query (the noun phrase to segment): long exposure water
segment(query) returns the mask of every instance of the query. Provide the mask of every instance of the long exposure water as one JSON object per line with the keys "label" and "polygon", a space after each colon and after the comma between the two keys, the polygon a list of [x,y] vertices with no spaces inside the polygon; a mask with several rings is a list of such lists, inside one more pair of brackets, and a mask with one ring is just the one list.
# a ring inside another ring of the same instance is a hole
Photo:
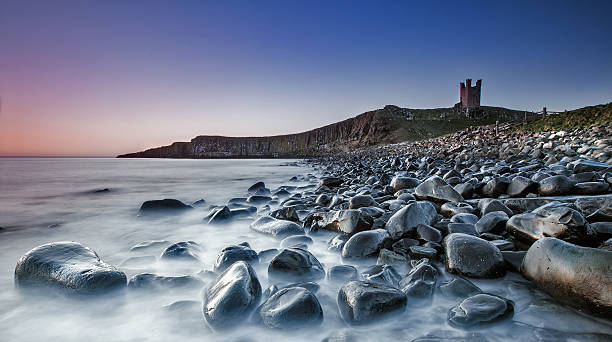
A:
{"label": "long exposure water", "polygon": [[[376,323],[358,327],[348,327],[339,316],[336,299],[340,285],[322,279],[317,296],[323,308],[324,320],[320,327],[301,330],[283,331],[272,330],[245,322],[234,329],[221,333],[213,333],[204,322],[201,307],[201,290],[130,291],[97,297],[73,298],[52,292],[20,293],[14,287],[14,268],[19,257],[36,246],[55,241],[77,241],[95,250],[102,260],[118,267],[130,277],[145,272],[167,275],[195,275],[204,270],[211,270],[219,251],[229,245],[247,241],[255,251],[279,247],[279,240],[253,232],[248,227],[249,221],[239,221],[223,226],[208,226],[203,221],[210,204],[222,205],[231,198],[244,196],[249,186],[262,180],[272,191],[282,185],[300,186],[315,183],[315,177],[305,178],[300,182],[290,181],[291,177],[315,174],[312,168],[286,160],[164,160],[4,158],[0,160],[0,304],[0,341],[218,341],[268,341],[272,340],[319,341],[333,334],[348,333],[361,340],[411,340],[427,334],[450,337],[471,336],[497,341],[519,338],[534,340],[539,336],[551,341],[573,336],[578,340],[605,340],[605,334],[612,334],[612,327],[604,321],[583,315],[556,303],[516,273],[509,273],[504,279],[474,281],[484,290],[513,300],[516,306],[514,318],[503,323],[466,332],[448,325],[446,318],[448,310],[457,301],[435,296],[433,302],[424,306],[409,306],[404,312]],[[189,204],[204,198],[207,203],[185,214],[159,219],[138,217],[138,209],[145,200],[175,198]],[[202,264],[167,264],[159,259],[162,250],[173,242],[192,240],[203,246]],[[308,248],[327,267],[343,263],[338,253],[327,250],[327,243],[333,234],[321,233],[313,236],[314,244]],[[254,267],[264,290],[269,284],[265,263]],[[134,251],[130,249],[139,242],[161,240],[153,247]]]}

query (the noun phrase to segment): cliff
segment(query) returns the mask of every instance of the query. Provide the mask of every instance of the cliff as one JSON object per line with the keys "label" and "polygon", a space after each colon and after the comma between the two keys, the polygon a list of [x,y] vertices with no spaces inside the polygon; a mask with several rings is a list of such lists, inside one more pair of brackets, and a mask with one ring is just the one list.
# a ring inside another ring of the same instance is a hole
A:
{"label": "cliff", "polygon": [[472,125],[488,124],[502,117],[505,121],[519,117],[520,112],[487,106],[494,115],[477,119],[469,119],[459,115],[451,108],[429,109],[408,109],[390,105],[380,109],[367,112],[346,120],[301,133],[274,136],[252,137],[197,136],[189,142],[176,142],[170,145],[117,156],[121,158],[288,158],[318,156],[356,148],[410,140],[418,140],[450,133]]}

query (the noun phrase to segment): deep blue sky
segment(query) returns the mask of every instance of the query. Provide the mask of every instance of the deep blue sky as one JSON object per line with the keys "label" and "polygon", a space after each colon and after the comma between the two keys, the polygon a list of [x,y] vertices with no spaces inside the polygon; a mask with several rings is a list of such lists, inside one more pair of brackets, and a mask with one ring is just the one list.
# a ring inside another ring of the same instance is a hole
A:
{"label": "deep blue sky", "polygon": [[482,103],[486,105],[533,110],[546,106],[553,111],[612,101],[612,1],[367,1],[60,1],[0,1],[0,96],[3,102],[0,117],[0,154],[49,154],[110,155],[192,138],[197,134],[258,135],[299,132],[390,104],[414,108],[449,107],[458,101],[458,83],[467,77],[483,79]]}

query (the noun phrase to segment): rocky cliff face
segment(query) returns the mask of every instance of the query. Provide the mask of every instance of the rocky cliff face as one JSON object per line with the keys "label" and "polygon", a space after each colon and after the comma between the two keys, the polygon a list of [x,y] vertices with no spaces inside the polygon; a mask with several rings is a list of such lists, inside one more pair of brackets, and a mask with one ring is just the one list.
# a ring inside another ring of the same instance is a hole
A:
{"label": "rocky cliff face", "polygon": [[416,110],[389,105],[383,108],[361,114],[349,119],[312,130],[295,134],[260,137],[197,136],[189,142],[176,142],[170,145],[118,156],[122,158],[284,158],[319,156],[361,147],[411,140],[417,140],[449,133],[476,124],[483,124],[489,122],[478,122],[461,117],[453,117],[452,109]]}
{"label": "rocky cliff face", "polygon": [[118,156],[126,158],[264,158],[287,157],[303,157],[324,154],[339,150],[346,150],[352,147],[363,146],[368,146],[387,141],[386,137],[393,129],[393,120],[408,120],[410,114],[407,110],[392,106],[388,106],[383,109],[367,112],[352,118],[302,133],[275,136],[255,137],[197,136],[189,142],[176,142],[170,145]]}

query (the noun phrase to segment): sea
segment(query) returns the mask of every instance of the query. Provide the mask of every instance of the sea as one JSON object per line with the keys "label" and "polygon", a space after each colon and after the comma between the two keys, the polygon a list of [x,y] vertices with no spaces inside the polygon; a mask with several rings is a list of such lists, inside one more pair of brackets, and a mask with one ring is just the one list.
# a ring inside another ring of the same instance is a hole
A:
{"label": "sea", "polygon": [[[59,241],[76,241],[93,249],[103,261],[116,266],[130,277],[142,273],[165,275],[193,275],[210,282],[207,271],[212,270],[217,254],[228,245],[246,242],[256,251],[279,247],[279,240],[250,230],[248,220],[239,220],[224,226],[211,226],[204,223],[211,206],[222,205],[232,198],[245,197],[248,187],[261,180],[273,191],[281,186],[308,186],[316,183],[319,170],[297,160],[266,159],[228,160],[125,159],[103,158],[0,158],[0,341],[321,341],[328,337],[330,341],[409,341],[426,336],[453,338],[472,336],[473,340],[503,341],[519,338],[529,341],[535,336],[578,336],[578,340],[594,340],[612,333],[612,327],[607,323],[582,314],[556,303],[517,274],[509,273],[503,281],[475,280],[483,290],[509,298],[515,302],[515,318],[499,324],[466,331],[449,325],[446,320],[448,310],[457,301],[437,296],[429,303],[408,303],[408,308],[400,314],[364,326],[350,327],[343,322],[338,312],[337,296],[340,285],[323,279],[316,295],[323,308],[324,320],[321,326],[287,331],[262,327],[247,320],[233,329],[214,333],[205,323],[202,312],[202,289],[130,290],[117,294],[74,298],[53,291],[21,292],[14,286],[14,269],[19,258],[29,250],[42,244]],[[190,204],[202,199],[206,202],[181,215],[151,218],[139,216],[139,208],[145,200],[174,198]],[[168,264],[159,258],[164,248],[173,243],[192,240],[202,246],[201,263]],[[344,263],[339,254],[326,248],[333,234],[322,232],[311,236],[315,242],[308,248],[326,268]],[[272,284],[267,278],[267,265],[263,263],[254,267],[264,290]],[[153,241],[152,247],[132,250],[135,245]]]}

